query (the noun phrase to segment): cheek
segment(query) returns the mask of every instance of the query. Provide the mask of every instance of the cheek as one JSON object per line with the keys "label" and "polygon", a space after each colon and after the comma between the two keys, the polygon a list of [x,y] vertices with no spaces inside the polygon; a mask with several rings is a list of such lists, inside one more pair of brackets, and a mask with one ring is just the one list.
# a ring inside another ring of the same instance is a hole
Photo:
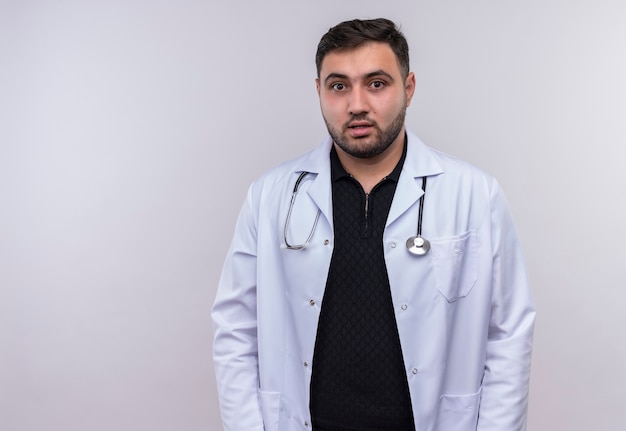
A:
{"label": "cheek", "polygon": [[344,111],[340,103],[334,100],[325,99],[320,101],[320,106],[323,114],[327,121],[340,120]]}
{"label": "cheek", "polygon": [[404,104],[396,98],[388,98],[378,101],[380,102],[372,106],[372,111],[376,114],[382,119],[390,121],[396,118],[401,109],[404,109]]}

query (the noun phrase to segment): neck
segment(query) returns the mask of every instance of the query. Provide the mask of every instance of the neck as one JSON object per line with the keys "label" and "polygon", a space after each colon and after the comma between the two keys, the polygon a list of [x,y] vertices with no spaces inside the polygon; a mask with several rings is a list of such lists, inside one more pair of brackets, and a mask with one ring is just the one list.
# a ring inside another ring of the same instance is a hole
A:
{"label": "neck", "polygon": [[361,185],[365,193],[369,193],[383,178],[391,173],[401,158],[404,149],[405,133],[404,129],[389,147],[382,153],[376,156],[369,158],[360,158],[352,156],[344,151],[335,144],[335,148],[339,159],[345,170],[353,176]]}

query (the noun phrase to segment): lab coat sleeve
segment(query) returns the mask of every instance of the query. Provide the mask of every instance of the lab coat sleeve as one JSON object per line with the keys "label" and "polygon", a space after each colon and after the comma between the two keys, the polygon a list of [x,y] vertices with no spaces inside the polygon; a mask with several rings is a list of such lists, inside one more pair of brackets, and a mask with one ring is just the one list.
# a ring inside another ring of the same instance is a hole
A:
{"label": "lab coat sleeve", "polygon": [[526,426],[532,342],[535,314],[535,310],[530,295],[523,257],[513,221],[505,198],[495,181],[491,193],[491,227],[493,258],[492,286],[493,288],[490,320],[478,426],[477,431],[526,431]]}
{"label": "lab coat sleeve", "polygon": [[231,245],[224,265],[212,311],[214,335],[213,355],[224,431],[263,431],[264,427],[259,404],[258,393],[259,384],[258,365],[256,294],[256,269],[257,265],[256,252],[256,212],[251,188],[245,203],[240,213]]}

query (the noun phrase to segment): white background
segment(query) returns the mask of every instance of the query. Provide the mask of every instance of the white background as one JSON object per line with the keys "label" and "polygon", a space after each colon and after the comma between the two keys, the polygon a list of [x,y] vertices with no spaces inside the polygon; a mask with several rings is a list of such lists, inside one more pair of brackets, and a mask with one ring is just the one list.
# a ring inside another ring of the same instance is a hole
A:
{"label": "white background", "polygon": [[237,212],[250,182],[264,170],[315,146],[325,135],[314,88],[314,53],[321,34],[342,19],[386,16],[400,23],[409,41],[418,88],[406,122],[430,145],[472,162],[497,176],[508,194],[526,253],[533,292],[538,309],[529,420],[529,430],[616,431],[626,430],[626,280],[626,224],[624,149],[626,130],[626,6],[622,0],[318,1],[0,0],[0,431],[220,430],[220,423],[211,358],[210,308]]}

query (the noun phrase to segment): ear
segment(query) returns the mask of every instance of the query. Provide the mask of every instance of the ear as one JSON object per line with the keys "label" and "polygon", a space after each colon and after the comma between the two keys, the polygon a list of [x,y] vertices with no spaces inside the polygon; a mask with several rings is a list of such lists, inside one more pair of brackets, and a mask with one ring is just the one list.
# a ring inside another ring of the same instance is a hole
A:
{"label": "ear", "polygon": [[315,79],[316,89],[319,97],[320,93],[320,79],[318,78]]}
{"label": "ear", "polygon": [[413,72],[410,72],[407,77],[405,81],[405,90],[407,98],[407,107],[410,106],[412,98],[414,94],[416,85],[415,76]]}

